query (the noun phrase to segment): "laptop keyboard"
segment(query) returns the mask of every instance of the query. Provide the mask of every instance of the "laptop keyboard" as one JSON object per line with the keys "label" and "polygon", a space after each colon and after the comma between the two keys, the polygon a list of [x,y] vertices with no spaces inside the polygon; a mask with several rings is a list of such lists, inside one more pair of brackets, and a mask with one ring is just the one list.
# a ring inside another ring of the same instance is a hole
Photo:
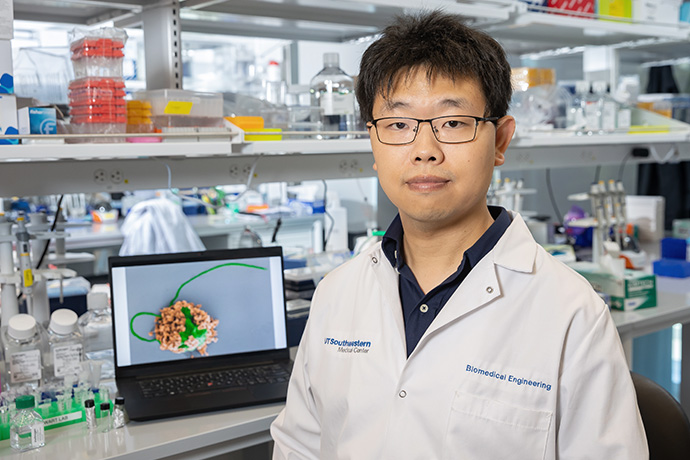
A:
{"label": "laptop keyboard", "polygon": [[178,376],[139,381],[144,397],[149,398],[207,391],[211,390],[250,386],[255,385],[285,382],[289,380],[290,375],[288,371],[278,364],[263,366],[226,370],[190,375]]}

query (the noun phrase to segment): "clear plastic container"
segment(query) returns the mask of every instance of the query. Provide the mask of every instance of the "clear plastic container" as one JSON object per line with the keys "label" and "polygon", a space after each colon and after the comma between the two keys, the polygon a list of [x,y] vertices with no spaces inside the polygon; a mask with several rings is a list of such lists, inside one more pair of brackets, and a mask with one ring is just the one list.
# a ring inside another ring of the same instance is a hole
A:
{"label": "clear plastic container", "polygon": [[112,77],[123,78],[123,60],[124,56],[123,49],[128,35],[123,29],[113,28],[103,28],[96,30],[83,31],[76,28],[71,34],[70,43],[70,52],[75,78],[88,77]]}
{"label": "clear plastic container", "polygon": [[149,101],[151,105],[151,117],[154,124],[157,128],[174,127],[223,127],[223,98],[221,93],[210,93],[171,89],[159,89],[161,90],[140,91],[132,94],[133,99]]}
{"label": "clear plastic container", "polygon": [[113,339],[111,310],[108,303],[107,294],[100,292],[92,292],[87,295],[87,305],[88,311],[81,316],[78,321],[78,325],[84,338],[86,359],[95,360],[104,361],[101,370],[101,379],[114,378]]}
{"label": "clear plastic container", "polygon": [[15,450],[21,452],[41,447],[45,445],[44,427],[44,422],[41,416],[34,410],[35,404],[35,399],[33,395],[26,395],[16,398],[15,403],[17,410],[16,414],[11,418],[10,425],[10,445]]}
{"label": "clear plastic container", "polygon": [[74,311],[67,309],[57,309],[52,314],[47,332],[48,348],[49,352],[44,357],[45,372],[44,377],[46,384],[62,384],[66,376],[78,376],[81,370],[81,363],[84,359],[84,347],[83,338],[77,325],[78,317]]}
{"label": "clear plastic container", "polygon": [[[310,81],[310,90],[313,106],[322,108],[322,130],[327,131],[351,131],[355,129],[355,109],[354,80],[339,67],[339,55],[335,53],[325,53],[323,57],[324,61],[324,68]],[[322,137],[334,138],[345,137],[334,135]]]}
{"label": "clear plastic container", "polygon": [[40,326],[32,316],[25,314],[18,314],[9,319],[7,328],[3,328],[3,340],[5,360],[5,373],[2,379],[3,390],[18,389],[22,387],[27,387],[31,389],[37,389],[41,384],[43,373],[43,367],[42,358],[46,349],[46,344],[42,337]]}

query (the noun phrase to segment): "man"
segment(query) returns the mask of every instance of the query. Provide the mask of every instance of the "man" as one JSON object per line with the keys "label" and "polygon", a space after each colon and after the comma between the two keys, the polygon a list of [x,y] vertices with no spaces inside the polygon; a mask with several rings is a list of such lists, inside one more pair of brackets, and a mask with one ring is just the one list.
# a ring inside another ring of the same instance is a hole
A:
{"label": "man", "polygon": [[274,459],[515,459],[634,459],[648,458],[645,435],[621,344],[606,306],[584,279],[556,260],[535,243],[520,216],[500,208],[487,208],[486,197],[494,166],[500,166],[515,129],[514,119],[506,115],[511,94],[510,69],[501,47],[491,37],[467,27],[456,17],[437,12],[420,16],[399,18],[363,55],[356,94],[369,132],[380,186],[400,211],[380,244],[330,273],[318,285],[291,379],[286,407],[271,427],[275,444]]}

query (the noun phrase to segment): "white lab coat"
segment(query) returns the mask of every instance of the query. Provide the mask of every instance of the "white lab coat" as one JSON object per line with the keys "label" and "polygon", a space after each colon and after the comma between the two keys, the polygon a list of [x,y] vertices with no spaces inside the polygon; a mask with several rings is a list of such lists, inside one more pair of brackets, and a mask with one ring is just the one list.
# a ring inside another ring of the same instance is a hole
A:
{"label": "white lab coat", "polygon": [[646,439],[620,340],[607,308],[584,279],[536,245],[520,215],[514,214],[512,223],[494,248],[475,266],[432,323],[408,359],[406,353],[403,318],[398,289],[398,276],[378,245],[328,274],[320,283],[312,301],[310,317],[298,351],[288,393],[287,404],[270,429],[275,442],[274,459],[372,460],[399,459],[438,459],[521,460],[550,459],[635,460],[648,458]]}

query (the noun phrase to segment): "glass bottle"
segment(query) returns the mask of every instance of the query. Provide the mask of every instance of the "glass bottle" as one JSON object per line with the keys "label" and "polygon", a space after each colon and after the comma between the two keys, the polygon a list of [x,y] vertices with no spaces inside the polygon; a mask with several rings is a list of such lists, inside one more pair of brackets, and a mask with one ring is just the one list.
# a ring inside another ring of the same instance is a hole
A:
{"label": "glass bottle", "polygon": [[127,422],[127,418],[125,410],[125,402],[124,397],[117,397],[115,400],[113,409],[112,418],[112,422],[113,428],[122,428]]}
{"label": "glass bottle", "polygon": [[15,402],[17,411],[10,421],[10,444],[13,449],[21,452],[41,447],[45,445],[44,427],[44,422],[41,416],[34,410],[35,404],[35,400],[33,395],[24,395],[16,398]]}
{"label": "glass bottle", "polygon": [[87,305],[88,311],[79,317],[78,325],[84,340],[84,347],[86,359],[103,361],[101,369],[101,379],[114,378],[114,360],[112,322],[111,310],[109,306],[108,297],[106,293],[102,292],[90,292],[87,296]]}
{"label": "glass bottle", "polygon": [[[322,111],[322,130],[327,131],[350,131],[355,129],[355,111],[354,80],[339,67],[339,53],[325,53],[323,57],[324,67],[310,82],[310,90],[312,102],[312,106],[320,107]],[[337,138],[346,136],[330,135],[324,135],[323,138]]]}
{"label": "glass bottle", "polygon": [[66,375],[75,376],[81,372],[81,363],[84,358],[84,348],[83,339],[77,325],[78,317],[74,311],[67,309],[59,309],[52,312],[47,333],[48,351],[44,358],[46,383],[62,384]]}
{"label": "glass bottle", "polygon": [[45,350],[45,343],[41,336],[40,327],[32,316],[25,314],[19,314],[12,317],[8,322],[8,326],[3,332],[3,338],[5,361],[5,376],[3,384],[3,390],[19,388],[25,386],[35,390],[40,386],[43,374],[42,357]]}

